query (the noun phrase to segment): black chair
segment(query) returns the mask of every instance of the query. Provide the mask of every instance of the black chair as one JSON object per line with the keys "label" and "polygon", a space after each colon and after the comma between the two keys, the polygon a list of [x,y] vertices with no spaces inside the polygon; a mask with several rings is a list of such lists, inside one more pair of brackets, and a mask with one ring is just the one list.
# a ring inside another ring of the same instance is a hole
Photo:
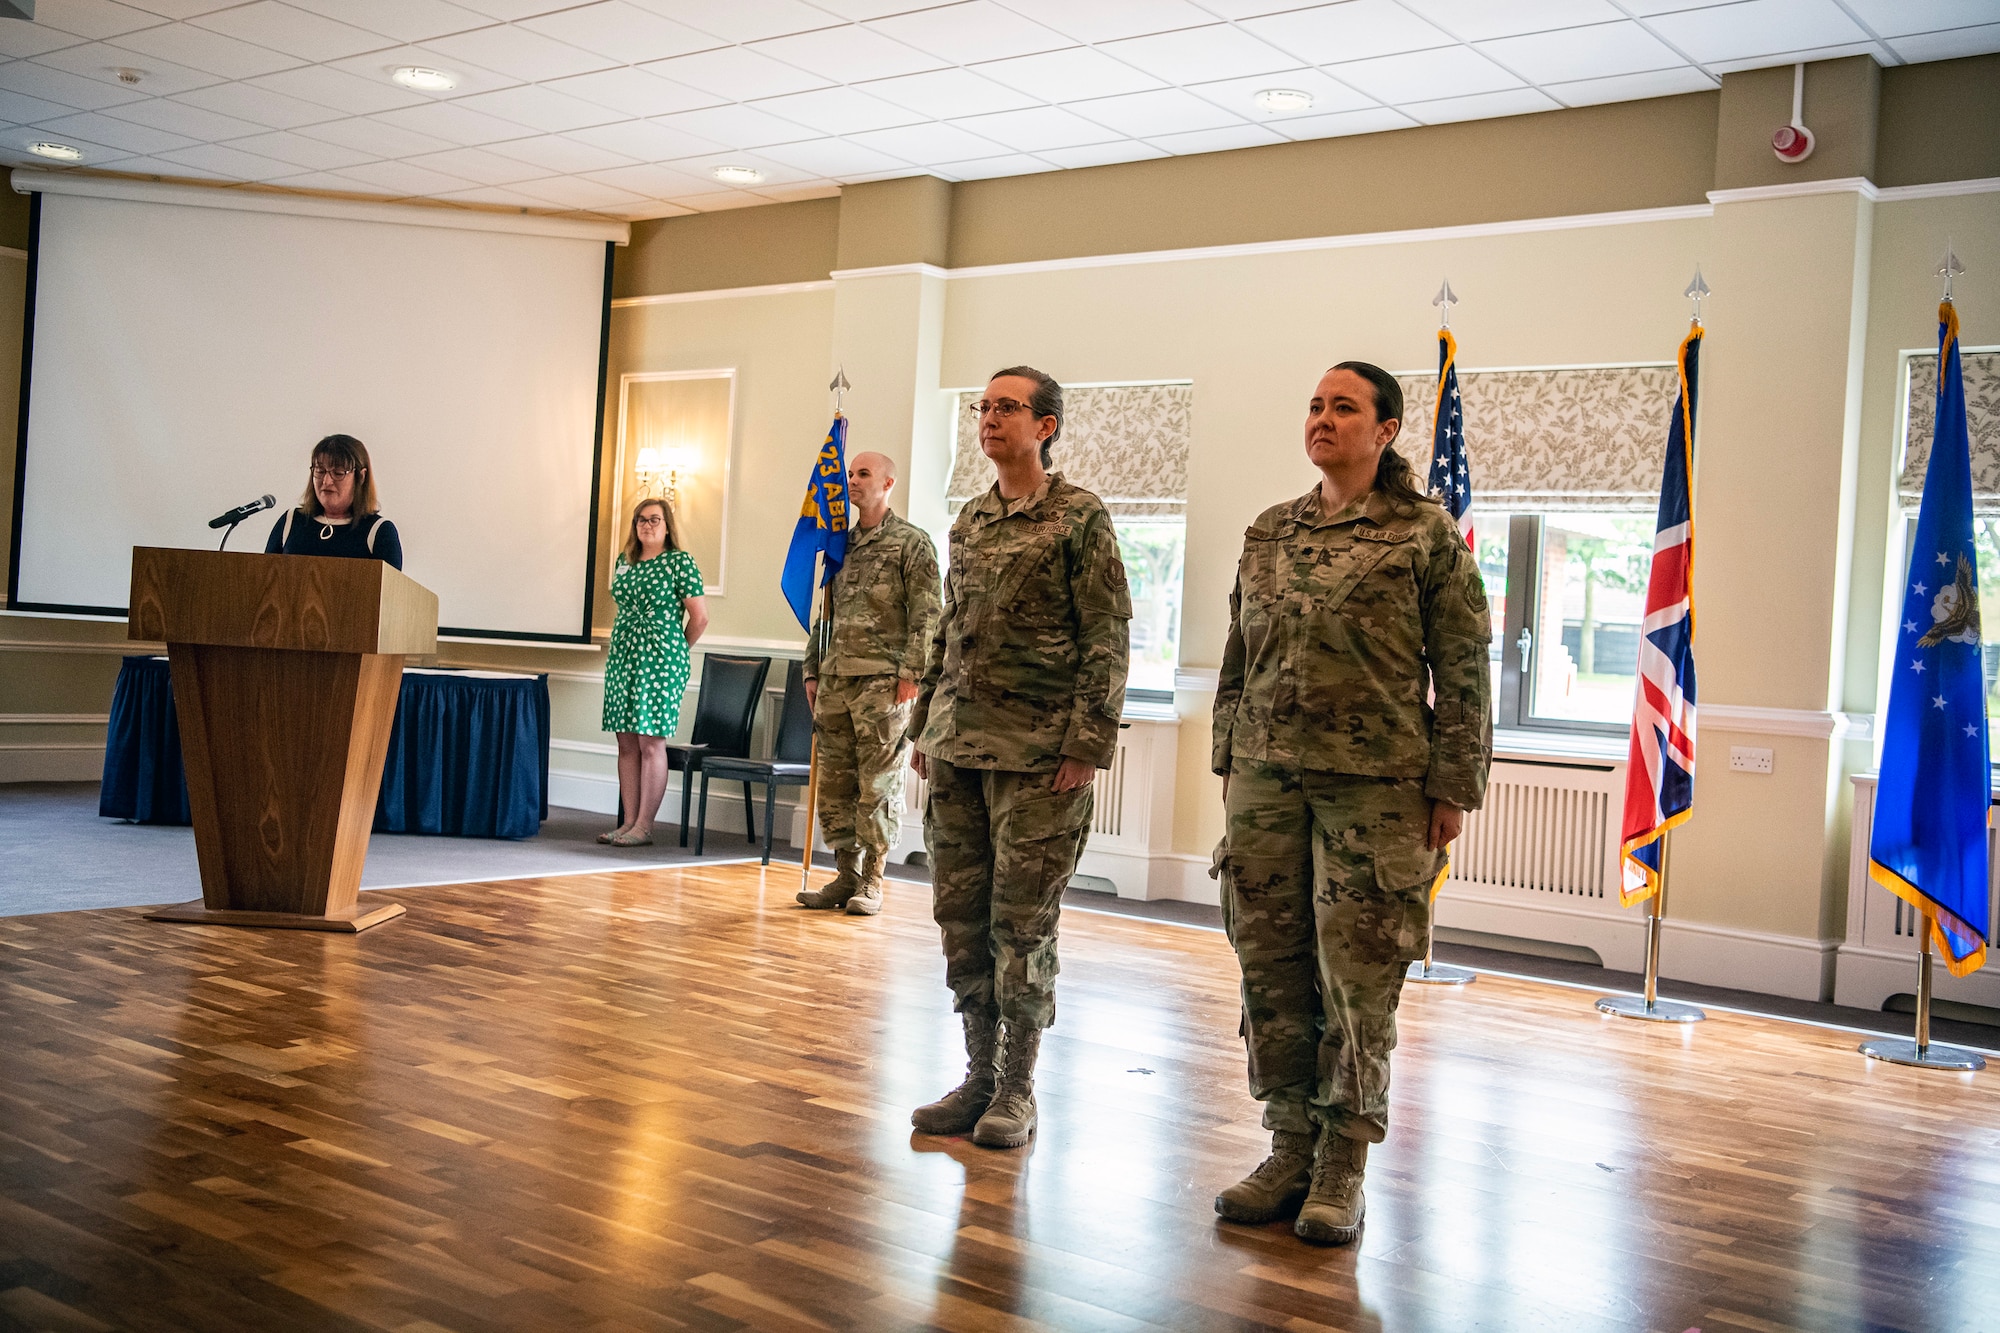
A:
{"label": "black chair", "polygon": [[[679,845],[687,847],[689,814],[694,774],[702,772],[706,762],[715,757],[746,757],[750,752],[752,731],[771,662],[769,657],[734,656],[712,653],[704,655],[697,711],[689,743],[666,742],[669,771],[683,773]],[[747,782],[744,788],[746,819],[752,818],[751,794]]]}
{"label": "black chair", "polygon": [[[788,665],[782,715],[771,760],[708,756],[701,767],[701,798],[697,816],[695,854],[701,854],[705,832],[705,820],[709,778],[742,781],[745,785],[747,810],[749,784],[761,783],[765,790],[765,825],[762,843],[762,864],[769,865],[773,845],[776,789],[780,786],[804,786],[809,779],[813,734],[812,710],[807,701],[801,662],[793,661]],[[751,843],[758,841],[754,823],[749,824]]]}

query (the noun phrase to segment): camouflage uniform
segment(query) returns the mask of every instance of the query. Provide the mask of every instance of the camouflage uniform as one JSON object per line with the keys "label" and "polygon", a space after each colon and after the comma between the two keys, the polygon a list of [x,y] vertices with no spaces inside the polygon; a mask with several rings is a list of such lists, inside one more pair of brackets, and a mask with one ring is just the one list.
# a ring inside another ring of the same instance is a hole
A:
{"label": "camouflage uniform", "polygon": [[1477,563],[1445,510],[1427,503],[1403,512],[1379,491],[1325,517],[1316,490],[1267,511],[1245,533],[1214,717],[1213,770],[1229,776],[1226,837],[1216,856],[1227,929],[1243,970],[1243,1015],[1252,1095],[1265,1103],[1264,1124],[1274,1130],[1311,1134],[1316,1123],[1349,1138],[1379,1143],[1386,1134],[1390,1053],[1396,1042],[1395,1015],[1407,963],[1423,956],[1430,929],[1430,889],[1446,858],[1424,846],[1434,799],[1472,810],[1483,801],[1491,744],[1488,608]]}
{"label": "camouflage uniform", "polygon": [[879,868],[895,838],[901,800],[904,729],[909,705],[895,702],[898,681],[920,681],[939,614],[939,574],[933,543],[922,529],[890,511],[880,524],[851,531],[845,561],[831,584],[831,614],[813,628],[804,662],[804,676],[818,681],[814,708],[820,759],[819,816],[829,847],[837,853],[860,851],[866,864]]}
{"label": "camouflage uniform", "polygon": [[1013,501],[1002,500],[997,486],[967,505],[953,524],[945,605],[907,731],[930,762],[925,828],[934,881],[934,915],[941,929],[949,983],[958,1011],[993,1010],[1008,1025],[1038,1031],[1053,1022],[1058,905],[1085,842],[1092,808],[1092,786],[1057,795],[1051,783],[1064,756],[1107,768],[1115,752],[1128,662],[1130,597],[1110,518],[1097,498],[1052,474],[1035,493]]}

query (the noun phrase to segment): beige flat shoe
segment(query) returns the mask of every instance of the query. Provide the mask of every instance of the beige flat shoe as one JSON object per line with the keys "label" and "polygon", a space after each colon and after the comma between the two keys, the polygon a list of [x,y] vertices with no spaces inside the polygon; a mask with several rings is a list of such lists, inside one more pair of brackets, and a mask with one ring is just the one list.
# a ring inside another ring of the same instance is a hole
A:
{"label": "beige flat shoe", "polygon": [[633,847],[654,845],[654,838],[650,833],[642,834],[627,832],[615,835],[609,839],[609,845],[620,847]]}

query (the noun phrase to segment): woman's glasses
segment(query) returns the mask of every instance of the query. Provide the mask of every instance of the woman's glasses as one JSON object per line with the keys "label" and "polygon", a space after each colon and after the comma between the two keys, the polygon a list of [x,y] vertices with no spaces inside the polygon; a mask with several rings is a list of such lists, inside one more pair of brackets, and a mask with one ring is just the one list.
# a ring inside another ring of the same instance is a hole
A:
{"label": "woman's glasses", "polygon": [[663,527],[665,523],[664,518],[658,515],[649,515],[635,520],[635,528],[648,528]]}
{"label": "woman's glasses", "polygon": [[326,479],[337,480],[354,475],[355,469],[342,467],[332,468],[313,465],[310,470],[314,479]]}
{"label": "woman's glasses", "polygon": [[1029,405],[1015,400],[1002,398],[994,400],[983,400],[967,405],[967,411],[975,419],[982,418],[990,413],[997,418],[1005,420],[1020,412],[1029,410]]}

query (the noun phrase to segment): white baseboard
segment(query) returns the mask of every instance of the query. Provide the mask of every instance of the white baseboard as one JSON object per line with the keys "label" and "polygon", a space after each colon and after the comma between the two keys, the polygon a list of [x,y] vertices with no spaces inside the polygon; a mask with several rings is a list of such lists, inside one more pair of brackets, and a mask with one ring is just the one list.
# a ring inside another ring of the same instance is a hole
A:
{"label": "white baseboard", "polygon": [[[1880,1012],[1885,1002],[1895,994],[1914,995],[1917,989],[1918,955],[1844,945],[1838,949],[1838,966],[1834,1002],[1845,1006]],[[2000,1008],[2000,974],[1990,967],[1963,978],[1954,977],[1941,965],[1933,965],[1933,992],[1935,999]]]}
{"label": "white baseboard", "polygon": [[99,782],[103,776],[105,745],[101,742],[29,742],[0,744],[0,783],[53,782]]}
{"label": "white baseboard", "polygon": [[[616,817],[619,812],[619,790],[616,775],[552,768],[549,774],[549,804]],[[745,831],[741,787],[735,784],[710,782],[707,827],[709,834],[728,833],[741,837]],[[680,773],[669,776],[668,788],[658,818],[677,825],[680,817]],[[776,827],[782,831],[796,827],[794,815],[798,802],[781,795],[776,804]],[[762,788],[753,788],[755,804],[760,821],[763,809]],[[694,796],[699,799],[698,784]],[[695,816],[691,805],[690,820]]]}
{"label": "white baseboard", "polygon": [[1093,847],[1087,844],[1078,864],[1078,872],[1108,879],[1116,886],[1118,897],[1138,901],[1176,900],[1211,905],[1220,905],[1219,884],[1208,876],[1209,858],[1182,853],[1147,854],[1116,848]]}
{"label": "white baseboard", "polygon": [[[1497,899],[1448,881],[1435,903],[1434,920],[1438,926],[1581,947],[1593,951],[1607,968],[1623,971],[1641,971],[1644,961],[1644,923],[1636,911],[1628,917],[1564,906],[1560,903],[1520,903]],[[1672,956],[1663,952],[1663,963]]]}

